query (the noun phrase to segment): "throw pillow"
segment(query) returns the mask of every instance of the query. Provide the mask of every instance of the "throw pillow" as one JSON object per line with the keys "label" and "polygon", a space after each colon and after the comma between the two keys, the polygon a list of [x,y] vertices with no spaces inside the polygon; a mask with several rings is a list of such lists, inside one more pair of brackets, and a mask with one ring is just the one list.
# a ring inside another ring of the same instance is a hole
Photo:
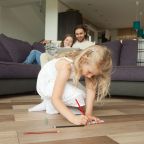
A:
{"label": "throw pillow", "polygon": [[44,51],[45,53],[45,49],[44,45],[39,42],[35,42],[34,44],[33,42],[32,49],[33,49],[37,50],[43,53]]}
{"label": "throw pillow", "polygon": [[103,45],[104,45],[109,48],[112,54],[112,61],[114,66],[118,66],[120,63],[120,57],[121,49],[122,45],[119,40],[114,40],[116,41],[112,41],[103,43]]}
{"label": "throw pillow", "polygon": [[123,47],[122,45],[120,60],[120,65],[123,66],[136,66],[137,60],[137,54],[138,44],[137,40],[123,40],[122,43]]}
{"label": "throw pillow", "polygon": [[2,36],[3,38],[3,34],[0,34],[0,61],[4,61],[8,62],[12,61],[12,59],[8,52],[2,44],[1,41]]}
{"label": "throw pillow", "polygon": [[1,43],[5,48],[8,52],[8,53],[12,59],[13,62],[23,62],[28,54],[29,54],[31,50],[31,46],[28,42],[24,42],[24,41],[8,37],[4,35],[2,35],[1,39]]}

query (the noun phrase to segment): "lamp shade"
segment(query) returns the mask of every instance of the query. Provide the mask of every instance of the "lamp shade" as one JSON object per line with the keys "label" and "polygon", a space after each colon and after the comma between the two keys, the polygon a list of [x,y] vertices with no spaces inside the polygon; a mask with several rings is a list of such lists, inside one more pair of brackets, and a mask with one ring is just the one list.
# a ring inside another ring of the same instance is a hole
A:
{"label": "lamp shade", "polygon": [[135,30],[139,30],[140,28],[140,21],[134,21],[133,23],[133,27]]}
{"label": "lamp shade", "polygon": [[143,29],[140,28],[137,33],[138,35],[138,36],[142,37],[144,34],[144,33]]}

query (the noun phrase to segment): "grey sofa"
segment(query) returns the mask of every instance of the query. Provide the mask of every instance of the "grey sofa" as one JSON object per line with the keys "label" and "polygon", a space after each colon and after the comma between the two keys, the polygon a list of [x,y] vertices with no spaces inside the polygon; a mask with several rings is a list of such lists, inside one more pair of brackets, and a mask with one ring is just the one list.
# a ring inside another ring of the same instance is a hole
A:
{"label": "grey sofa", "polygon": [[35,92],[36,90],[36,80],[40,67],[39,65],[29,64],[24,64],[22,63],[25,59],[29,53],[32,49],[37,49],[43,52],[45,47],[38,43],[33,43],[35,44],[31,45],[29,43],[19,40],[11,38],[3,34],[0,34],[0,95],[18,94],[20,93]]}
{"label": "grey sofa", "polygon": [[137,57],[138,45],[138,41],[136,40],[124,40],[121,42],[117,40],[115,41],[114,41],[103,43],[106,46],[111,50],[112,54],[113,68],[112,73],[112,77],[110,94],[113,95],[133,96],[144,97],[144,67],[142,66],[137,66]]}
{"label": "grey sofa", "polygon": [[[3,34],[0,34],[0,95],[18,94],[20,93],[35,92],[36,90],[36,81],[38,73],[39,73],[40,67],[39,65],[29,64],[24,64],[22,63],[31,50],[34,49],[41,50],[39,51],[44,52],[44,48],[41,44],[37,43],[35,43],[32,45],[26,42],[8,37]],[[120,41],[116,40],[117,41],[113,41],[104,43],[102,44],[105,45],[111,50],[112,54],[113,68],[112,72],[112,76],[111,91],[110,90],[111,95],[139,96],[144,97],[144,67],[140,66],[137,66],[137,51],[138,45],[137,41],[131,40],[125,40],[121,43]]]}

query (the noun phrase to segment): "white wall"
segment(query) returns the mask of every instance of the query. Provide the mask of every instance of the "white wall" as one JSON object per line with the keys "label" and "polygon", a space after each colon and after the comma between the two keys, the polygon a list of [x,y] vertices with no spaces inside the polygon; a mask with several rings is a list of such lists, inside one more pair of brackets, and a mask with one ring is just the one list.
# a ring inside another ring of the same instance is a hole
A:
{"label": "white wall", "polygon": [[117,33],[118,33],[116,29],[112,29],[111,32],[111,40],[116,40],[117,38]]}
{"label": "white wall", "polygon": [[58,12],[64,12],[68,10],[69,8],[59,1],[58,6]]}
{"label": "white wall", "polygon": [[2,26],[1,15],[1,11],[2,9],[0,5],[0,34],[2,30]]}
{"label": "white wall", "polygon": [[[14,38],[30,42],[31,43],[38,41],[44,38],[45,38],[45,19],[43,11],[40,14],[40,8],[35,3],[33,4],[22,5],[7,7],[0,7],[0,33],[3,33],[8,36]],[[46,38],[50,39],[57,39],[57,20],[55,23],[50,25],[50,29],[51,31],[46,33],[51,33],[50,34],[50,38],[46,34]],[[58,14],[58,12],[66,11],[68,8],[64,5],[62,4],[58,1],[53,1],[49,0],[49,2],[54,4],[57,5],[57,9],[53,9],[55,10],[55,14]],[[47,18],[47,28],[49,27],[48,25],[54,17],[53,18],[53,13],[48,13]],[[55,38],[51,38],[54,37],[51,35],[54,35]],[[55,19],[58,19],[56,16]]]}
{"label": "white wall", "polygon": [[44,19],[40,18],[43,16],[40,13],[38,5],[34,4],[24,5],[12,7],[2,7],[0,13],[1,15],[0,20],[0,24],[1,28],[0,29],[0,33],[3,33],[8,36],[11,37],[22,40],[27,41],[31,43],[38,41],[44,38]]}
{"label": "white wall", "polygon": [[46,7],[45,22],[45,39],[52,40],[57,40],[58,26],[58,0],[46,0]]}
{"label": "white wall", "polygon": [[[94,40],[97,44],[98,40],[98,29],[94,26],[92,25],[94,24],[92,24],[88,21],[85,19],[83,19],[83,23],[87,25],[89,30],[93,32],[94,34]],[[61,2],[59,2],[58,7],[58,12],[64,12],[68,10],[69,8],[70,10],[70,8],[66,6],[66,5]]]}

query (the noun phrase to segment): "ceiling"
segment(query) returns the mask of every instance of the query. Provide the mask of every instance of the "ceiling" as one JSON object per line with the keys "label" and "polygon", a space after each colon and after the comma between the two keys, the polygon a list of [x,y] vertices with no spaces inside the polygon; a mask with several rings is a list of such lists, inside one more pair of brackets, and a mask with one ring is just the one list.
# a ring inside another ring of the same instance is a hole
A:
{"label": "ceiling", "polygon": [[0,0],[0,6],[6,7],[10,7],[22,5],[26,5],[34,2],[40,2],[40,0]]}
{"label": "ceiling", "polygon": [[[79,10],[85,18],[92,22],[92,23],[98,27],[105,28],[113,29],[118,28],[127,28],[132,27],[132,22],[136,19],[136,15],[140,15],[139,14],[140,11],[144,10],[144,0],[139,0],[139,6],[136,5],[136,0],[59,0],[63,3],[73,9]],[[144,19],[144,15],[140,16]],[[139,9],[139,12],[136,10]]]}
{"label": "ceiling", "polygon": [[[70,8],[80,11],[85,19],[89,21],[96,26],[102,28],[112,29],[123,28],[127,28],[132,27],[132,23],[135,19],[136,21],[136,16],[139,15],[140,12],[143,12],[142,16],[141,14],[141,19],[144,19],[144,12],[141,10],[144,10],[144,0],[58,0]],[[22,5],[34,2],[39,2],[42,0],[0,0],[0,6],[7,6],[7,7],[11,6],[15,6]],[[139,1],[139,6],[136,6],[136,1]],[[137,12],[137,8],[139,9]]]}

